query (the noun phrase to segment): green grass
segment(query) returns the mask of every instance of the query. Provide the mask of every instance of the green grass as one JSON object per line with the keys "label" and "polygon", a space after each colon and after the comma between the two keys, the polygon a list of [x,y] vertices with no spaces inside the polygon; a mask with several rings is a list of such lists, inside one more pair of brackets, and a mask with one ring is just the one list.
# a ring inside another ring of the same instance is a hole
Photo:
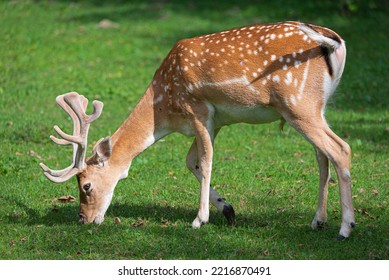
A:
{"label": "green grass", "polygon": [[[5,1],[0,3],[0,189],[0,259],[389,259],[389,101],[388,86],[389,68],[388,5],[377,0],[363,1],[284,1],[207,1],[108,1],[94,1]],[[281,133],[277,123],[258,126],[236,125],[223,129],[216,140],[213,181],[217,189],[235,208],[237,215],[237,226],[229,227],[223,217],[212,208],[210,223],[198,230],[191,230],[190,225],[196,214],[199,194],[197,182],[185,167],[185,157],[192,140],[180,135],[171,135],[153,146],[134,160],[129,177],[118,184],[112,204],[102,225],[79,225],[77,221],[78,209],[78,192],[75,179],[62,184],[51,183],[43,176],[38,164],[42,161],[55,168],[67,166],[71,158],[71,150],[56,147],[49,139],[54,123],[70,130],[71,123],[54,101],[57,95],[74,90],[92,99],[97,98],[106,103],[102,116],[90,129],[90,143],[113,132],[127,116],[143,93],[160,62],[178,39],[258,22],[275,22],[284,20],[301,20],[328,26],[342,35],[347,42],[348,58],[343,80],[327,111],[327,117],[334,131],[347,141],[353,149],[352,158],[353,190],[357,226],[349,240],[336,242],[341,216],[337,183],[331,183],[328,207],[329,220],[325,230],[313,231],[309,227],[317,203],[318,171],[312,147],[289,126]],[[102,19],[109,19],[117,24],[116,28],[102,29],[97,26]],[[70,203],[60,203],[54,199],[64,195],[73,195],[77,201]],[[114,223],[117,216],[122,223]]]}

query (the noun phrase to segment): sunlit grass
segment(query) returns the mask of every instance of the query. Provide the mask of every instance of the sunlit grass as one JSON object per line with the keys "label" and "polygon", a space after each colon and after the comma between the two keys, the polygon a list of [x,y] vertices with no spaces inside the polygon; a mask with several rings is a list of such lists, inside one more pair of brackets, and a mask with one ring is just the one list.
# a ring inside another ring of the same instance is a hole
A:
{"label": "sunlit grass", "polygon": [[[34,2],[13,1],[0,3],[2,23],[0,30],[0,164],[0,259],[388,259],[389,131],[388,58],[387,7],[366,7],[351,11],[332,1],[309,2],[293,1],[287,8],[279,1],[253,3],[249,1],[223,1],[223,7],[218,7],[211,1],[111,1],[109,5],[98,1],[40,1]],[[344,242],[335,242],[341,219],[341,215],[337,183],[331,183],[328,207],[328,224],[324,230],[314,231],[309,228],[317,204],[318,174],[313,148],[289,126],[280,132],[277,123],[262,125],[235,125],[222,129],[216,140],[212,184],[234,206],[237,216],[237,226],[229,227],[222,216],[212,209],[210,223],[199,230],[192,230],[190,226],[196,214],[199,196],[198,184],[185,166],[185,156],[193,140],[180,135],[170,135],[150,148],[134,160],[128,178],[118,184],[112,204],[102,225],[77,225],[78,194],[75,179],[62,184],[53,184],[43,176],[38,164],[41,160],[56,168],[66,167],[71,159],[70,149],[56,147],[49,139],[54,123],[68,130],[72,123],[55,103],[56,95],[75,90],[91,99],[97,98],[105,103],[103,115],[93,125],[90,132],[90,145],[99,138],[113,133],[134,107],[150,81],[156,68],[174,43],[182,38],[258,22],[274,22],[291,19],[314,22],[333,28],[347,40],[348,58],[345,73],[337,94],[327,109],[327,117],[334,131],[352,146],[353,192],[357,226],[350,239]],[[69,194],[76,198],[76,202],[60,203],[57,198]],[[109,19],[113,24],[104,29],[99,24],[104,19]]]}

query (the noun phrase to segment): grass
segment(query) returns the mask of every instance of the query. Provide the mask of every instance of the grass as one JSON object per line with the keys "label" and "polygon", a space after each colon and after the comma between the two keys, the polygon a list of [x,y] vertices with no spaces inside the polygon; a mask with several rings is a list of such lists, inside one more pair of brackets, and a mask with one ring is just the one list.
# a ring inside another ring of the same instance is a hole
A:
{"label": "grass", "polygon": [[[232,1],[157,1],[96,1],[5,1],[0,3],[2,26],[0,30],[0,189],[0,259],[388,259],[389,209],[389,157],[388,32],[388,5],[379,1],[287,1]],[[353,150],[352,159],[353,191],[357,225],[349,241],[335,242],[341,217],[337,184],[331,183],[328,208],[329,220],[325,230],[313,231],[309,226],[317,204],[318,172],[312,147],[289,126],[281,133],[277,123],[258,126],[236,125],[223,129],[216,140],[213,181],[219,192],[234,206],[237,213],[237,226],[229,227],[223,217],[212,208],[210,224],[194,231],[189,226],[196,214],[198,199],[198,184],[185,168],[185,156],[192,140],[180,135],[171,135],[153,146],[134,160],[129,177],[118,184],[112,204],[102,225],[77,225],[78,195],[75,179],[57,186],[45,179],[38,165],[42,161],[55,168],[65,167],[71,159],[71,150],[57,148],[49,139],[54,124],[60,124],[65,131],[70,129],[70,122],[54,101],[56,95],[75,90],[91,99],[98,98],[106,104],[103,114],[90,130],[90,143],[113,132],[128,115],[150,81],[156,68],[174,43],[182,38],[258,22],[272,22],[285,20],[307,21],[331,27],[344,37],[348,46],[348,59],[342,83],[327,110],[327,118],[335,131],[350,144]],[[64,195],[76,196],[76,202],[61,203],[56,199]],[[102,19],[108,19],[115,23],[111,28],[99,28]]]}

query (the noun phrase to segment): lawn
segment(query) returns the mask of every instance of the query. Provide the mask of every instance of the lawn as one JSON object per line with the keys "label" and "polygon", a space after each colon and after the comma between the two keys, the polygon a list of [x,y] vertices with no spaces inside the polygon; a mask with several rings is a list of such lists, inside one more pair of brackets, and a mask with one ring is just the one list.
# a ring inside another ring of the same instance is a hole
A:
{"label": "lawn", "polygon": [[[0,259],[389,259],[389,64],[389,4],[379,0],[309,1],[221,1],[154,0],[150,1],[1,1],[0,6],[0,205]],[[91,149],[95,140],[113,133],[131,111],[151,80],[154,72],[170,49],[179,39],[255,23],[276,22],[286,20],[300,20],[326,26],[337,31],[347,41],[348,57],[342,81],[325,114],[333,130],[352,146],[353,194],[357,225],[350,238],[342,242],[336,242],[341,216],[337,182],[332,182],[329,190],[328,223],[324,229],[315,231],[309,227],[317,205],[318,171],[313,148],[287,124],[282,132],[276,123],[255,126],[243,124],[223,128],[216,139],[213,178],[213,186],[234,206],[237,216],[236,226],[232,227],[212,207],[210,223],[198,230],[191,229],[190,225],[197,212],[199,193],[197,182],[185,166],[185,156],[193,140],[178,134],[170,135],[151,147],[134,160],[128,178],[119,182],[103,225],[78,225],[78,191],[75,178],[63,184],[54,184],[44,177],[38,163],[43,162],[54,168],[64,168],[71,160],[71,150],[54,145],[49,138],[56,123],[66,131],[71,130],[71,122],[55,103],[55,96],[74,90],[90,99],[99,99],[105,104],[102,116],[92,125],[89,135]],[[61,202],[61,196],[74,196],[74,201]]]}

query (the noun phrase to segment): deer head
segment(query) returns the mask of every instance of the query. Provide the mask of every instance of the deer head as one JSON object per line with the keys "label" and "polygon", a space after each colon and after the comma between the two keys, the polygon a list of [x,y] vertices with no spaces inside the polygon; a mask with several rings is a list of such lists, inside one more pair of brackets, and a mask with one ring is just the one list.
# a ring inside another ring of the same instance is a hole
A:
{"label": "deer head", "polygon": [[86,110],[88,103],[88,99],[74,92],[58,96],[56,101],[69,115],[72,118],[74,126],[72,135],[67,134],[60,129],[57,125],[53,127],[62,138],[62,140],[50,135],[51,140],[59,145],[73,145],[73,163],[68,167],[61,170],[52,170],[42,163],[40,165],[44,171],[44,175],[50,180],[56,183],[64,182],[77,175],[80,198],[80,222],[84,223],[94,222],[99,224],[103,221],[105,213],[111,201],[113,190],[117,183],[118,179],[107,163],[112,151],[111,144],[111,140],[109,137],[101,139],[97,142],[93,150],[92,156],[86,159],[88,131],[91,123],[99,117],[102,111],[103,103],[99,101],[93,101],[93,105],[94,109],[91,115],[86,115]]}

